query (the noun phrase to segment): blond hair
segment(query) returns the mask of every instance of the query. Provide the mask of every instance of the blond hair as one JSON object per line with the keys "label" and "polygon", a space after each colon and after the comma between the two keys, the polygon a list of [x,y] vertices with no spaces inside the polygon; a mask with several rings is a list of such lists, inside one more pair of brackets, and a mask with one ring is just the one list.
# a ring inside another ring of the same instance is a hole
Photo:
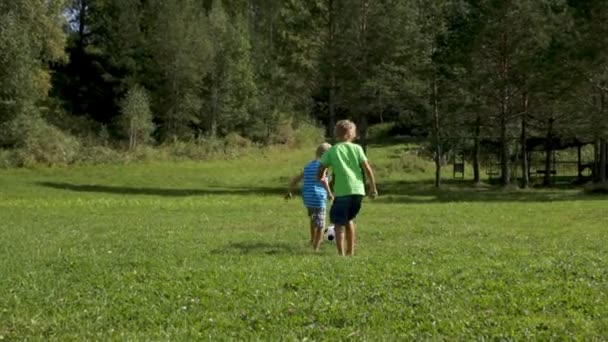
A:
{"label": "blond hair", "polygon": [[356,125],[352,121],[348,120],[341,120],[336,123],[334,130],[334,134],[336,138],[340,141],[349,141],[347,142],[353,141],[356,137]]}
{"label": "blond hair", "polygon": [[332,147],[331,144],[327,143],[322,143],[324,144],[319,145],[316,150],[316,156],[317,158],[321,158],[324,153]]}

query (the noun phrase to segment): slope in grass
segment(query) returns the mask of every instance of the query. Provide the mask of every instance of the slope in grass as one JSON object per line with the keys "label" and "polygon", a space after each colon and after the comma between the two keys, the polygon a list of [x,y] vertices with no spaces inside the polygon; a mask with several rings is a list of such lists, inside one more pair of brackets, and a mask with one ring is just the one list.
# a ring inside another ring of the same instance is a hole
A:
{"label": "slope in grass", "polygon": [[448,339],[605,339],[608,335],[608,294],[606,196],[587,196],[576,190],[504,191],[490,187],[476,188],[450,181],[443,190],[433,190],[428,163],[408,155],[408,146],[371,148],[369,155],[379,173],[381,196],[377,201],[366,200],[358,224],[358,250],[355,258],[337,258],[333,245],[326,243],[319,255],[309,250],[305,212],[298,201],[284,202],[280,196],[287,182],[312,155],[312,151],[281,151],[230,161],[168,163],[121,166],[85,166],[57,169],[0,171],[0,275],[0,339],[91,340],[291,339],[327,340]]}

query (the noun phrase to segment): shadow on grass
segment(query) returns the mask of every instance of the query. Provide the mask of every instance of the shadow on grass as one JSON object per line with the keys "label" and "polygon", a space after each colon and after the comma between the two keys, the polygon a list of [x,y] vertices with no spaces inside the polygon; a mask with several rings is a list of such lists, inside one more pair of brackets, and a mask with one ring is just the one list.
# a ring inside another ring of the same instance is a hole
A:
{"label": "shadow on grass", "polygon": [[291,244],[283,242],[270,243],[270,242],[258,242],[237,242],[231,243],[221,248],[212,251],[213,254],[231,254],[236,253],[246,255],[287,255],[304,254],[302,250],[298,248],[295,244]]}
{"label": "shadow on grass", "polygon": [[[445,180],[442,187],[438,189],[434,187],[432,180],[424,180],[420,181],[403,181],[383,182],[379,184],[379,191],[382,196],[377,201],[381,203],[435,203],[458,202],[546,202],[580,200],[608,200],[608,194],[585,194],[580,188],[566,187],[521,190],[514,188],[504,189],[494,185],[485,184],[481,186],[474,186],[471,181],[451,180]],[[77,192],[101,193],[123,195],[144,195],[170,197],[205,196],[214,195],[280,195],[284,193],[284,187],[211,187],[195,189],[150,188],[101,185],[88,185],[54,182],[39,182],[38,185],[55,189]]]}
{"label": "shadow on grass", "polygon": [[279,195],[285,192],[284,188],[260,187],[233,187],[235,188],[226,187],[191,189],[150,188],[140,187],[113,186],[105,185],[96,185],[76,184],[57,182],[38,182],[37,185],[49,188],[78,192],[104,193],[108,194],[127,195],[145,195],[171,197],[202,196],[207,195]]}
{"label": "shadow on grass", "polygon": [[376,200],[382,203],[438,203],[461,202],[547,202],[581,200],[608,200],[608,196],[599,194],[592,195],[586,194],[579,188],[568,187],[564,188],[549,188],[521,190],[514,187],[505,189],[497,186],[485,184],[478,186],[474,186],[471,181],[449,180],[444,181],[440,189],[435,188],[432,180],[410,182],[406,181],[384,182],[379,184],[379,192],[383,196]]}

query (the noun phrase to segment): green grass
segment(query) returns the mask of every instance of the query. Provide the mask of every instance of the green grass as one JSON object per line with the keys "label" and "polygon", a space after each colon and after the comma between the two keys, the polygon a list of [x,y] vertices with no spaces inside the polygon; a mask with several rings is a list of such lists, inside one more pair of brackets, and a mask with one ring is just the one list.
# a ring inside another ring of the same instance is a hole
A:
{"label": "green grass", "polygon": [[432,189],[429,163],[404,155],[405,146],[371,148],[369,155],[381,176],[381,197],[374,201],[366,200],[359,221],[357,256],[339,259],[332,244],[324,244],[318,256],[307,247],[307,222],[299,200],[284,203],[280,196],[287,181],[314,151],[278,151],[231,161],[164,163],[121,166],[80,166],[67,168],[0,170],[0,340],[362,340],[481,339],[602,340],[608,338],[608,222],[606,218],[607,196],[585,196],[579,189],[506,191],[490,187],[473,188],[464,183],[448,182],[443,190]]}

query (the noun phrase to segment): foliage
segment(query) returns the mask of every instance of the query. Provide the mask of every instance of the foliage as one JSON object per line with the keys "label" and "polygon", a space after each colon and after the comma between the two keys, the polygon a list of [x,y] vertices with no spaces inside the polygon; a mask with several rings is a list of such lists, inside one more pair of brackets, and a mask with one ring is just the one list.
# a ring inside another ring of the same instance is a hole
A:
{"label": "foliage", "polygon": [[369,127],[368,132],[368,136],[370,140],[375,141],[384,139],[389,138],[391,133],[395,130],[396,126],[395,122],[387,122],[373,125]]}
{"label": "foliage", "polygon": [[150,104],[146,90],[138,86],[134,86],[127,94],[122,104],[122,108],[120,120],[120,125],[124,135],[128,137],[130,150],[135,149],[138,145],[150,142],[152,134],[154,130],[154,124],[152,121],[152,114],[150,108]]}
{"label": "foliage", "polygon": [[[501,142],[489,151],[499,156],[504,186],[511,182],[513,165],[526,169],[526,139],[564,137],[595,144],[596,165],[605,164],[608,157],[607,83],[606,1],[526,0],[511,1],[437,0],[370,1],[366,0],[283,1],[253,0],[175,0],[122,0],[16,1],[1,0],[0,5],[0,124],[7,124],[19,114],[41,113],[51,124],[81,139],[84,145],[94,145],[102,125],[109,128],[107,137],[96,142],[114,146],[124,136],[112,126],[121,114],[122,101],[136,85],[147,89],[151,120],[154,124],[153,143],[166,144],[178,140],[187,143],[206,136],[215,139],[238,136],[260,145],[276,144],[299,145],[295,138],[298,123],[305,118],[324,126],[328,134],[335,120],[347,118],[357,122],[361,144],[367,145],[368,127],[378,123],[395,124],[394,133],[432,138],[431,148],[436,160],[436,181],[440,184],[442,163],[455,139],[468,139],[475,150],[474,164],[494,156],[483,155],[480,143],[482,136]],[[594,174],[597,182],[606,181],[606,171],[598,168]],[[2,134],[2,147],[11,147]],[[551,153],[548,148],[546,161],[550,163]]]}
{"label": "foliage", "polygon": [[48,124],[43,118],[35,115],[30,115],[20,114],[10,123],[7,133],[13,143],[15,148],[14,162],[19,166],[31,166],[39,164],[52,166],[53,165],[66,165],[74,161],[79,151],[80,145],[77,139]]}
{"label": "foliage", "polygon": [[306,122],[300,122],[293,133],[293,147],[306,147],[315,146],[325,142],[324,130],[313,124]]}
{"label": "foliage", "polygon": [[61,1],[52,1],[48,3],[36,0],[13,1],[9,0],[1,0],[0,5],[0,124],[8,122],[20,114],[32,113],[46,98],[51,85],[48,69],[48,62],[60,62],[65,56],[63,44],[65,37],[61,27]]}
{"label": "foliage", "polygon": [[208,40],[207,20],[202,10],[194,0],[184,0],[169,2],[159,0],[150,2],[150,9],[153,14],[149,40],[153,68],[151,72],[157,82],[150,88],[155,90],[155,110],[161,122],[162,132],[161,136],[163,140],[177,138],[191,138],[194,132],[188,128],[202,124],[201,112],[203,101],[200,95],[203,89],[203,80],[211,66],[209,62],[212,51],[212,47]]}

